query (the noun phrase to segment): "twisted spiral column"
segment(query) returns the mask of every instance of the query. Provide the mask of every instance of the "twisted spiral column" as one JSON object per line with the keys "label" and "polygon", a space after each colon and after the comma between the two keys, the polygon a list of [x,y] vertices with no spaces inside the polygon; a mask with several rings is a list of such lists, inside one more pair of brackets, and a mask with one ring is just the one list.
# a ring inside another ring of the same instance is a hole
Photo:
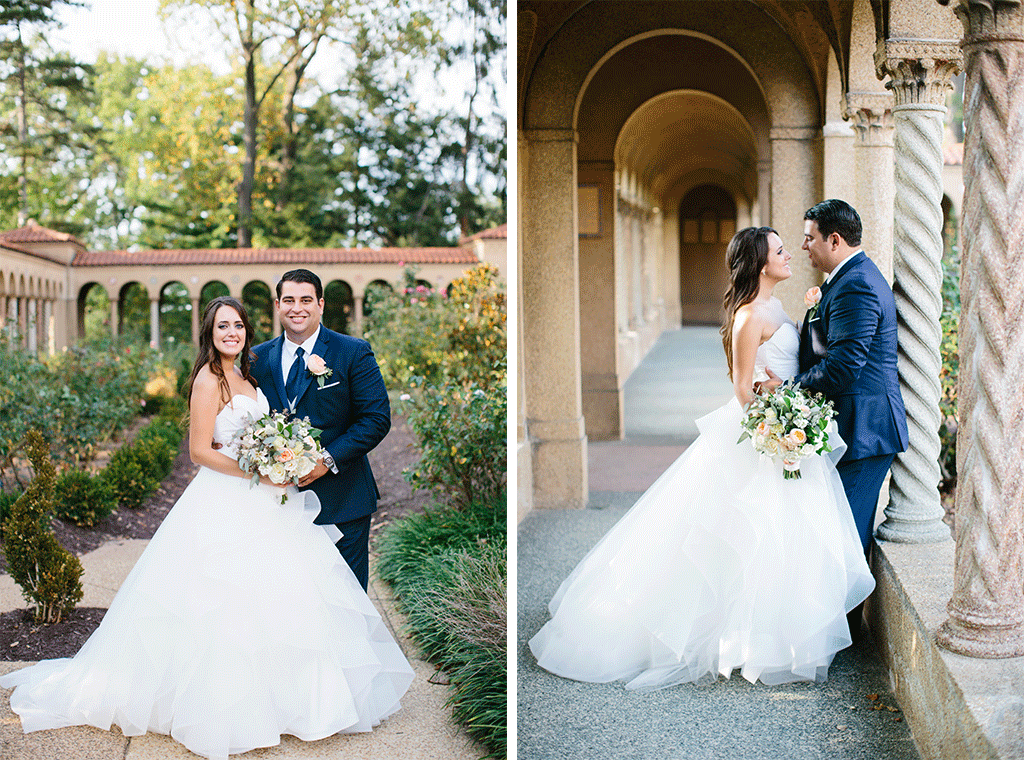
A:
{"label": "twisted spiral column", "polygon": [[961,293],[960,373],[958,395],[960,425],[957,441],[956,547],[953,596],[947,606],[950,614],[937,633],[938,644],[967,656],[994,658],[1024,656],[1024,456],[1024,394],[1020,391],[1024,364],[1024,170],[1024,17],[1019,0],[960,0],[956,10],[966,30],[963,46],[967,67],[964,111],[967,117],[964,162],[965,193]]}
{"label": "twisted spiral column", "polygon": [[942,183],[942,143],[945,94],[960,64],[960,51],[953,43],[888,41],[883,72],[892,76],[886,86],[894,92],[894,237],[893,290],[898,316],[898,373],[907,415],[909,445],[906,451],[897,455],[891,470],[890,499],[877,535],[886,540],[910,544],[950,540],[950,530],[943,522],[944,511],[939,496],[940,410],[941,331]]}

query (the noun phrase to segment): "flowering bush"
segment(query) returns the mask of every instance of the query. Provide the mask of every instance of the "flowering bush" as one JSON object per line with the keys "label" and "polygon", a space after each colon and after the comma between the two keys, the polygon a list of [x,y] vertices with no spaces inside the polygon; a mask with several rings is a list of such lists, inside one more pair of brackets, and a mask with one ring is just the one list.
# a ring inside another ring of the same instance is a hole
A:
{"label": "flowering bush", "polygon": [[751,437],[755,450],[772,458],[782,460],[785,479],[800,479],[799,461],[809,456],[831,451],[827,428],[833,416],[832,402],[822,400],[820,396],[806,392],[799,384],[787,381],[770,393],[755,396],[748,406],[741,424],[743,431],[738,442]]}
{"label": "flowering bush", "polygon": [[11,454],[41,418],[47,421],[43,431],[52,455],[60,463],[76,465],[89,458],[98,443],[114,436],[126,427],[143,409],[144,388],[160,357],[150,350],[106,341],[85,342],[69,348],[67,352],[42,359],[12,343],[5,334],[0,334],[0,478],[9,486],[23,487]]}
{"label": "flowering bush", "polygon": [[447,383],[438,387],[422,386],[414,398],[410,393],[403,396],[400,409],[405,412],[418,440],[421,456],[415,465],[402,474],[415,488],[433,490],[441,501],[458,508],[479,500],[491,500],[504,489],[506,477],[507,405],[503,366],[485,387],[471,386],[467,389],[457,383]]}
{"label": "flowering bush", "polygon": [[409,388],[414,381],[418,384],[440,385],[446,377],[454,378],[465,385],[481,386],[490,380],[494,367],[504,359],[507,349],[505,324],[506,300],[495,266],[481,264],[452,283],[451,296],[435,291],[416,277],[416,268],[408,267],[404,270],[403,281],[394,293],[377,301],[367,321],[366,337],[372,345],[388,388]]}

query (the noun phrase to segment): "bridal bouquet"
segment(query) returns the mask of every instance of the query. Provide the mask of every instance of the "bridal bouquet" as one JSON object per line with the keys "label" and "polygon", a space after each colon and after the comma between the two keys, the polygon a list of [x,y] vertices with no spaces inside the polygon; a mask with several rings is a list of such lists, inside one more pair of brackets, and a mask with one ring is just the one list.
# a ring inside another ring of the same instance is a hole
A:
{"label": "bridal bouquet", "polygon": [[831,451],[827,427],[834,414],[832,403],[796,384],[787,381],[769,394],[756,395],[747,408],[741,426],[743,431],[738,442],[751,438],[756,451],[782,461],[784,477],[790,479],[800,479],[800,460],[809,456]]}
{"label": "bridal bouquet", "polygon": [[[260,475],[267,475],[274,484],[293,483],[297,486],[300,479],[313,470],[322,455],[322,448],[318,440],[321,431],[311,426],[308,418],[291,418],[283,412],[275,412],[251,421],[234,434],[232,443],[237,444],[238,464],[243,471],[252,473],[251,487],[259,483]],[[282,494],[282,505],[286,498]]]}

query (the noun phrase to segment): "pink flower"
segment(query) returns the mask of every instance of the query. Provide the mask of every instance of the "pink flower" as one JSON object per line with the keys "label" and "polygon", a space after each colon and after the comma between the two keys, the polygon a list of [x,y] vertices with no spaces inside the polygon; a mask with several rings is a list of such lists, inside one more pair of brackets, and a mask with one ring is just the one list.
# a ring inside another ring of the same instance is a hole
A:
{"label": "pink flower", "polygon": [[290,449],[286,448],[279,451],[275,457],[277,461],[282,463],[290,461],[295,458],[293,453]]}
{"label": "pink flower", "polygon": [[323,358],[315,354],[309,354],[305,360],[307,370],[317,376],[325,375],[329,371]]}
{"label": "pink flower", "polygon": [[819,303],[822,297],[821,287],[815,286],[807,290],[804,297],[805,306],[809,309],[811,309]]}

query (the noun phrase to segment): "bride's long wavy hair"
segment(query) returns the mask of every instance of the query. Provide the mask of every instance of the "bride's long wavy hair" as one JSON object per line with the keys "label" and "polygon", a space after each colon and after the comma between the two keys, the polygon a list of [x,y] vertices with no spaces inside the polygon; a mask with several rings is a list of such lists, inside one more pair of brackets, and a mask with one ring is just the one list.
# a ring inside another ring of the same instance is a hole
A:
{"label": "bride's long wavy hair", "polygon": [[252,356],[251,345],[253,330],[245,308],[239,300],[230,296],[220,296],[211,300],[204,311],[199,337],[199,344],[196,360],[189,379],[187,397],[190,401],[194,382],[202,367],[209,363],[211,371],[218,379],[223,401],[230,401],[231,391],[220,360],[219,353],[214,345],[212,336],[217,312],[221,306],[229,306],[237,312],[245,328],[245,339],[241,353],[240,369],[243,378],[256,387],[256,383],[250,372]]}
{"label": "bride's long wavy hair", "polygon": [[730,275],[730,285],[724,296],[723,305],[725,320],[720,330],[728,367],[728,377],[732,378],[733,361],[732,352],[732,335],[736,311],[744,305],[751,302],[758,292],[761,270],[766,265],[769,251],[767,239],[769,233],[777,233],[772,227],[748,227],[737,232],[729,243],[726,254]]}

